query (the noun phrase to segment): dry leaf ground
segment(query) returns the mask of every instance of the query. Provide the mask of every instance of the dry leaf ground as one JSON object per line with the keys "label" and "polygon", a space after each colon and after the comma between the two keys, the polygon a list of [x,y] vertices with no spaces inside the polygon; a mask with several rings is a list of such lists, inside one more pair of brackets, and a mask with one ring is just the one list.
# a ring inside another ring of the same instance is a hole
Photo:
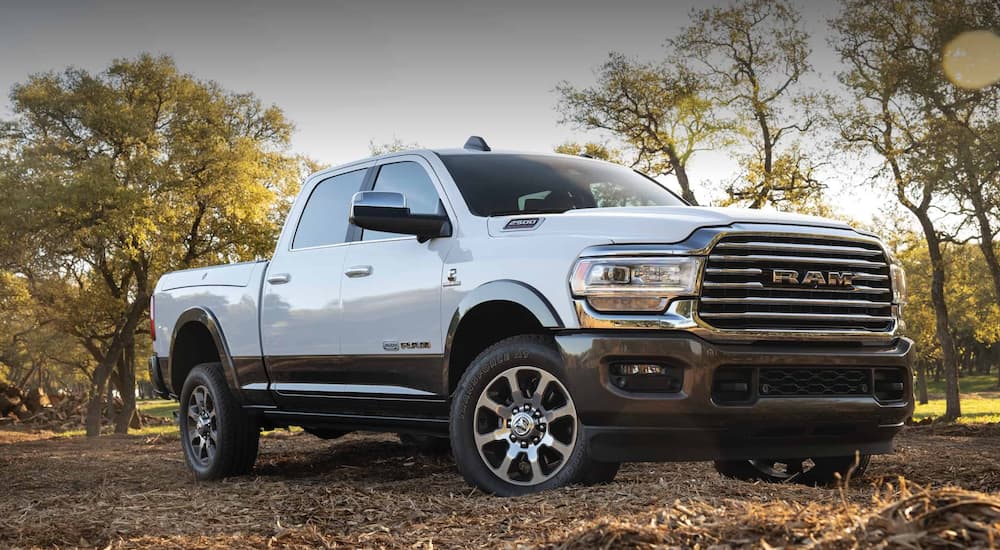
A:
{"label": "dry leaf ground", "polygon": [[354,434],[330,443],[302,433],[275,433],[264,438],[254,475],[220,482],[199,483],[186,471],[176,437],[108,436],[92,440],[0,431],[0,547],[161,547],[165,548],[332,547],[444,548],[541,546],[551,548],[812,546],[842,548],[886,545],[913,549],[929,545],[988,546],[1000,535],[1000,430],[996,426],[910,427],[898,439],[899,452],[874,459],[868,475],[845,489],[747,483],[723,479],[706,463],[633,464],[625,466],[615,483],[600,487],[574,487],[518,499],[495,498],[473,491],[459,477],[450,458],[419,455],[390,436]]}

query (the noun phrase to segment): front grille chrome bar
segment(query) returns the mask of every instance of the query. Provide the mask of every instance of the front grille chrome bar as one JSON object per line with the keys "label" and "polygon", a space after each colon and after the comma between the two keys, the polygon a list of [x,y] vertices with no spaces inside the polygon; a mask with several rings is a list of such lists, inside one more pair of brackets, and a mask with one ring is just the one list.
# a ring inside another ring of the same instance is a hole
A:
{"label": "front grille chrome bar", "polygon": [[878,269],[886,268],[887,264],[883,262],[873,262],[865,260],[844,258],[834,258],[816,257],[796,256],[762,255],[754,254],[756,255],[735,255],[711,256],[711,259],[723,262],[780,262],[784,264],[817,264],[843,266],[848,266]]}
{"label": "front grille chrome bar", "polygon": [[878,316],[863,314],[830,314],[808,313],[791,313],[756,311],[748,311],[736,313],[700,313],[699,317],[707,319],[770,319],[793,320],[822,321],[844,321],[877,322],[887,323],[893,321],[892,316]]}

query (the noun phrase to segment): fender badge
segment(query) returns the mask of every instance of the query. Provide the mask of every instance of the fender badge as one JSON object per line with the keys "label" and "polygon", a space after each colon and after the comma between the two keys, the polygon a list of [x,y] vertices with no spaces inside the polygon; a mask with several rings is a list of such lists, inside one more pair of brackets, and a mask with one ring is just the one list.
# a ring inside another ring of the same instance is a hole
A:
{"label": "fender badge", "polygon": [[531,230],[537,227],[537,225],[541,222],[541,218],[518,218],[509,220],[503,228],[504,231],[515,230]]}

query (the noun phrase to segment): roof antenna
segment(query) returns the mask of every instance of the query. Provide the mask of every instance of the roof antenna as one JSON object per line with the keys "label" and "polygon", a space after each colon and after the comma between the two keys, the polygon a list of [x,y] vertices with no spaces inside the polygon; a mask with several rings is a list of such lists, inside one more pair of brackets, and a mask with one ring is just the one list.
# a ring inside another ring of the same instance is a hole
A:
{"label": "roof antenna", "polygon": [[470,136],[462,148],[469,150],[475,150],[487,152],[491,151],[491,149],[482,137],[478,136]]}

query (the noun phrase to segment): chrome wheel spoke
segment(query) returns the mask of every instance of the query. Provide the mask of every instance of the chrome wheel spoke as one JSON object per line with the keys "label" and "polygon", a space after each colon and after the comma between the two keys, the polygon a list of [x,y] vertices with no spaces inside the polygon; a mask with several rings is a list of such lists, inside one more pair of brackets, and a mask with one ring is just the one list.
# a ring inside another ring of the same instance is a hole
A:
{"label": "chrome wheel spoke", "polygon": [[509,479],[509,471],[513,460],[517,458],[520,452],[518,448],[513,445],[509,445],[505,455],[500,465],[495,470],[500,473],[503,478]]}
{"label": "chrome wheel spoke", "polygon": [[531,396],[531,404],[537,408],[541,408],[541,402],[546,390],[550,384],[556,380],[551,374],[543,370],[539,370],[540,376],[537,384]]}
{"label": "chrome wheel spoke", "polygon": [[531,480],[536,483],[549,477],[556,472],[554,470],[547,476],[543,473],[537,447],[531,447],[527,453],[528,461],[531,467],[532,476]]}
{"label": "chrome wheel spoke", "polygon": [[549,433],[544,437],[540,443],[540,445],[546,446],[551,448],[562,455],[566,459],[572,451],[572,447],[556,439]]}
{"label": "chrome wheel spoke", "polygon": [[511,431],[505,428],[501,428],[494,431],[483,434],[476,433],[475,436],[477,447],[481,449],[483,446],[494,442],[508,439]]}
{"label": "chrome wheel spoke", "polygon": [[511,414],[510,407],[496,401],[484,391],[477,403],[477,408],[484,408],[494,413],[494,414],[502,419],[508,418]]}
{"label": "chrome wheel spoke", "polygon": [[520,405],[525,402],[524,392],[520,386],[516,375],[517,369],[511,369],[504,372],[501,376],[505,378],[510,386],[511,395],[514,405]]}
{"label": "chrome wheel spoke", "polygon": [[575,417],[575,408],[573,408],[571,404],[567,403],[567,404],[548,410],[544,414],[545,423],[551,423],[554,421],[567,416]]}

